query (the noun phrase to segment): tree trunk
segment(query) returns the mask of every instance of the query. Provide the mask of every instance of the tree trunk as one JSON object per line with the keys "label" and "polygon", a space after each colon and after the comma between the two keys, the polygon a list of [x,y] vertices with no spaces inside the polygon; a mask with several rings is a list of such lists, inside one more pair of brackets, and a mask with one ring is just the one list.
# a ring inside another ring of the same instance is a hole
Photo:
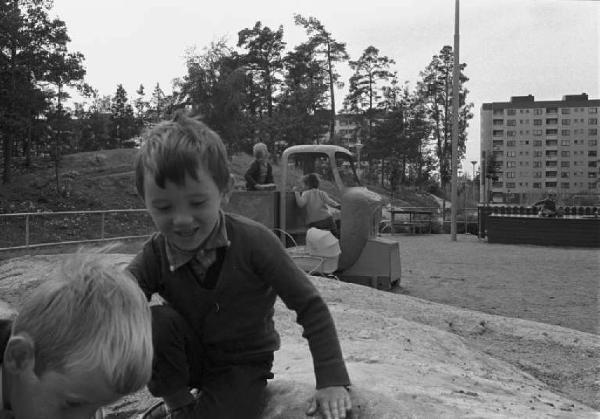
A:
{"label": "tree trunk", "polygon": [[32,133],[32,121],[30,118],[28,121],[27,134],[26,139],[25,137],[23,148],[23,152],[25,159],[24,165],[28,168],[31,167],[31,155]]}
{"label": "tree trunk", "polygon": [[331,109],[330,132],[330,138],[329,140],[331,144],[334,138],[335,132],[335,118],[336,120],[335,104],[334,85],[333,72],[331,58],[331,54],[329,40],[327,43],[327,56],[328,66],[329,82],[331,101]]}
{"label": "tree trunk", "polygon": [[11,172],[12,154],[13,134],[10,132],[3,136],[3,151],[4,157],[3,159],[4,167],[2,179],[4,184],[10,183],[12,179]]}

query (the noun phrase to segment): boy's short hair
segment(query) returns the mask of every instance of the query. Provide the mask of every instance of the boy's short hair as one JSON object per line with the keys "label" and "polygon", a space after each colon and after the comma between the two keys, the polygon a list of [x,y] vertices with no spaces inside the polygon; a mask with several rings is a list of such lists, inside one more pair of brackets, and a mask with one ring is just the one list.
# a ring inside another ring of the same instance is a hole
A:
{"label": "boy's short hair", "polygon": [[34,341],[34,371],[38,377],[49,371],[55,371],[66,374],[75,371],[102,371],[112,392],[123,395],[139,390],[150,380],[153,353],[150,309],[143,293],[133,278],[122,269],[96,254],[78,253],[71,256],[52,273],[50,279],[38,287],[24,303],[14,321],[12,329],[12,335],[26,333]]}
{"label": "boy's short hair", "polygon": [[171,120],[161,122],[147,131],[135,161],[135,176],[136,188],[140,196],[144,198],[144,177],[147,173],[151,174],[159,187],[164,188],[167,180],[183,186],[186,174],[198,181],[197,173],[200,166],[210,175],[221,192],[228,191],[230,175],[226,149],[219,135],[198,119],[187,116],[182,112],[178,112]]}
{"label": "boy's short hair", "polygon": [[303,181],[305,185],[312,189],[320,188],[319,187],[320,183],[318,175],[315,173],[309,173],[303,177]]}
{"label": "boy's short hair", "polygon": [[259,142],[260,143],[256,143],[253,147],[253,154],[254,158],[258,159],[259,158],[266,157],[268,154],[268,149],[265,143]]}

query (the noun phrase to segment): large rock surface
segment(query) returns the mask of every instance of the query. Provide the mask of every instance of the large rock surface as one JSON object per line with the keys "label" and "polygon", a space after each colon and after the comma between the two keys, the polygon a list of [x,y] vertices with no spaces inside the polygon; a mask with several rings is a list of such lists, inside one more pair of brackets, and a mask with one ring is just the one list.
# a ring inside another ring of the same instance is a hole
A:
{"label": "large rock surface", "polygon": [[[336,324],[353,385],[354,418],[487,417],[597,417],[593,409],[552,392],[541,382],[514,366],[478,351],[459,335],[494,335],[500,343],[503,337],[555,344],[597,355],[600,345],[596,335],[529,321],[490,315],[434,303],[402,295],[387,293],[364,287],[321,278],[312,279],[328,303]],[[314,377],[310,355],[299,326],[295,324],[295,313],[289,311],[278,301],[276,308],[276,324],[282,338],[282,348],[276,355],[274,370],[276,379],[270,383],[264,418],[304,418],[304,412],[314,387]],[[0,264],[0,298],[17,309],[23,300],[50,272],[61,256],[20,257]],[[119,418],[129,417],[150,404],[153,400],[143,391],[126,398],[107,409],[110,417]],[[131,255],[103,255],[124,266]],[[0,315],[9,313],[0,303]]]}

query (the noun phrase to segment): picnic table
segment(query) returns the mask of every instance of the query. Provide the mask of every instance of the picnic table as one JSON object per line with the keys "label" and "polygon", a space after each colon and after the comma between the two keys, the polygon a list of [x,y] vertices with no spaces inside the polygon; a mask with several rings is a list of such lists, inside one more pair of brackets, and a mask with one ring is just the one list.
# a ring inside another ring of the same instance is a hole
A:
{"label": "picnic table", "polygon": [[[400,214],[409,215],[408,222],[402,222],[401,224],[408,227],[410,234],[415,234],[416,228],[419,227],[427,227],[427,232],[431,233],[432,220],[434,212],[433,211],[415,208],[416,209],[408,208],[390,208],[391,222],[391,232],[394,233],[395,223],[395,216]],[[426,220],[423,220],[422,216],[426,216]]]}

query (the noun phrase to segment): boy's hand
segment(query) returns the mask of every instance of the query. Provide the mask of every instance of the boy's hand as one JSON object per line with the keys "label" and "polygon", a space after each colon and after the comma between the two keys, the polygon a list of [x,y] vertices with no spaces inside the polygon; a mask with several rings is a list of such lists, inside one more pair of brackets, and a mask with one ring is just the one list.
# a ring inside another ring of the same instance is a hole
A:
{"label": "boy's hand", "polygon": [[311,401],[309,408],[306,413],[309,416],[314,416],[318,411],[324,419],[342,419],[346,418],[346,413],[352,409],[349,393],[343,386],[334,386],[332,387],[327,387],[317,390]]}

